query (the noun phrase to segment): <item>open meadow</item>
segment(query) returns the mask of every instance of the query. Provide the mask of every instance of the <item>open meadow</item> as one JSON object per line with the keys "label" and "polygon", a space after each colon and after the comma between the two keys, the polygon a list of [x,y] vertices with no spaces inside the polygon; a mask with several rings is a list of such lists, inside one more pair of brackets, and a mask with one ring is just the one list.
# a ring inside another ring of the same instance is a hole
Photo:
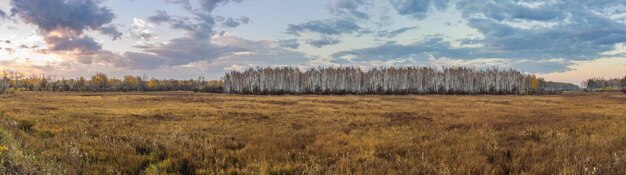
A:
{"label": "open meadow", "polygon": [[98,93],[22,92],[16,94],[0,96],[0,156],[5,174],[284,174],[626,174],[626,93],[567,93],[541,96],[493,95],[459,96],[453,95],[397,96],[393,95],[335,96],[266,96],[215,94],[186,92]]}

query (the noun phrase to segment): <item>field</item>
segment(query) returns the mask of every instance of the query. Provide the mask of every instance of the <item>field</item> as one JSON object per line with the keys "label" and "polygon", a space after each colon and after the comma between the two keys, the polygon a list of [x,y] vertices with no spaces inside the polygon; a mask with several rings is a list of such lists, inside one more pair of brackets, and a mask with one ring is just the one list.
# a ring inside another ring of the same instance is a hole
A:
{"label": "field", "polygon": [[566,93],[559,95],[533,96],[494,96],[490,95],[468,96],[267,96],[235,95],[181,92],[137,93],[70,93],[22,92],[15,95],[0,96],[0,156],[5,174],[267,174],[626,174],[626,95],[621,93]]}

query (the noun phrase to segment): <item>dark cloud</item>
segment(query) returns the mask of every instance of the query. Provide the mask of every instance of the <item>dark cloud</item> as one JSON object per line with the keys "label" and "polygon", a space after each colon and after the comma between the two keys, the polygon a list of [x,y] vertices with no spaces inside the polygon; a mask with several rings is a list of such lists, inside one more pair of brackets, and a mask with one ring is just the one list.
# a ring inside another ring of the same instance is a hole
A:
{"label": "dark cloud", "polygon": [[222,25],[227,27],[234,28],[238,27],[241,23],[230,17],[226,19],[222,24]]}
{"label": "dark cloud", "polygon": [[[517,4],[508,3],[498,4],[487,2],[478,4],[471,1],[461,1],[457,6],[469,22],[469,26],[479,31],[485,38],[478,43],[484,45],[483,49],[501,53],[502,57],[534,59],[565,58],[563,59],[584,60],[598,58],[602,53],[614,49],[615,44],[626,42],[626,24],[609,18],[614,14],[599,15],[598,12],[610,9],[620,4],[625,5],[626,1],[563,1],[548,3],[532,8]],[[552,26],[521,28],[510,23],[523,25],[526,22],[533,22],[546,25],[545,22],[553,22]]]}
{"label": "dark cloud", "polygon": [[5,19],[7,18],[7,13],[2,10],[0,10],[0,19],[4,20]]}
{"label": "dark cloud", "polygon": [[14,14],[19,16],[24,22],[36,25],[42,32],[47,33],[54,31],[71,31],[78,35],[82,34],[84,30],[90,29],[93,30],[98,30],[104,25],[109,23],[113,20],[114,15],[109,8],[97,6],[100,1],[96,0],[53,0],[37,1],[19,0],[12,0],[11,3],[12,7],[11,12]]}
{"label": "dark cloud", "polygon": [[102,45],[97,42],[91,37],[84,34],[85,30],[91,30],[98,31],[103,34],[111,36],[114,40],[119,38],[122,34],[113,26],[104,26],[112,21],[115,17],[109,8],[99,6],[100,0],[52,0],[40,1],[12,0],[10,4],[12,6],[11,11],[12,15],[18,16],[23,22],[37,26],[39,33],[43,38],[49,48],[38,51],[44,53],[56,52],[67,53],[66,55],[73,55],[77,62],[87,64],[92,63],[94,55],[102,52]]}
{"label": "dark cloud", "polygon": [[151,40],[155,37],[152,33],[148,33],[143,32],[139,33],[135,35],[132,36],[135,37],[137,39],[143,40],[145,41],[149,41]]}
{"label": "dark cloud", "polygon": [[422,41],[411,44],[404,45],[393,42],[389,42],[379,46],[368,48],[343,51],[332,54],[332,57],[337,58],[344,58],[348,56],[354,57],[353,61],[359,62],[363,61],[365,62],[374,60],[381,61],[404,58],[411,58],[424,60],[431,57],[438,57],[460,59],[472,59],[490,55],[487,53],[483,53],[479,50],[474,48],[458,48],[452,47],[450,42],[446,41],[440,36],[432,36]]}
{"label": "dark cloud", "polygon": [[328,7],[331,12],[332,13],[336,15],[346,15],[350,17],[355,17],[359,19],[369,19],[369,15],[363,12],[358,10],[358,8],[366,3],[364,0],[330,0]]}
{"label": "dark cloud", "polygon": [[[444,10],[452,3],[466,20],[469,26],[481,34],[480,39],[470,38],[456,39],[460,46],[456,46],[442,37],[429,37],[419,42],[408,44],[401,44],[390,42],[374,47],[343,51],[332,54],[336,62],[348,63],[376,61],[405,60],[423,60],[446,58],[465,61],[492,58],[506,60],[514,67],[525,71],[545,73],[549,72],[568,71],[574,60],[587,60],[600,58],[605,53],[614,49],[617,44],[626,43],[626,23],[614,18],[625,11],[614,9],[626,4],[625,0],[612,1],[606,0],[594,1],[590,0],[542,1],[491,1],[471,0],[449,1],[423,0],[391,0],[399,14],[413,16],[419,20],[425,18],[430,9]],[[379,36],[389,36],[392,32],[377,32]],[[400,33],[407,29],[396,31]]]}
{"label": "dark cloud", "polygon": [[319,48],[323,47],[323,46],[340,44],[341,40],[326,36],[324,36],[319,39],[306,41],[308,42],[306,43],[314,47]]}
{"label": "dark cloud", "polygon": [[232,2],[240,3],[244,0],[198,0],[199,4],[200,4],[201,8],[207,12],[211,12],[218,6],[216,5],[222,4],[226,4]]}
{"label": "dark cloud", "polygon": [[[250,21],[248,17],[236,18],[231,18],[223,19],[223,17],[213,17],[212,12],[217,6],[233,2],[238,3],[244,0],[199,0],[199,9],[190,10],[194,16],[193,18],[169,16],[165,11],[157,11],[157,14],[148,18],[149,22],[160,24],[165,23],[169,24],[171,28],[186,31],[187,37],[175,38],[163,44],[149,45],[142,45],[143,51],[151,55],[133,55],[142,58],[148,58],[152,59],[161,58],[164,60],[163,65],[168,66],[176,66],[205,61],[210,62],[218,58],[232,55],[237,52],[247,51],[249,49],[235,45],[219,45],[215,44],[211,41],[211,37],[217,34],[214,30],[216,22],[223,21],[222,25],[229,27],[236,27],[242,24],[246,24]],[[130,58],[125,59],[130,61]]]}
{"label": "dark cloud", "polygon": [[188,36],[197,39],[208,40],[214,33],[213,28],[215,24],[215,20],[210,14],[202,13],[196,13],[195,18],[179,17],[174,17],[169,15],[164,11],[157,11],[155,15],[148,17],[149,22],[157,24],[168,23],[172,29],[182,30],[186,31]]}
{"label": "dark cloud", "polygon": [[160,24],[165,22],[169,22],[170,21],[172,17],[169,15],[168,15],[166,11],[161,10],[157,10],[156,13],[156,15],[151,16],[147,18],[148,21],[156,24]]}
{"label": "dark cloud", "polygon": [[189,0],[165,0],[165,2],[181,5],[184,9],[188,10],[192,10],[192,8],[191,4]]}
{"label": "dark cloud", "polygon": [[242,65],[247,66],[267,66],[279,64],[289,65],[302,64],[308,63],[311,58],[300,52],[284,49],[279,42],[267,41],[253,41],[231,36],[216,37],[217,44],[186,38],[175,39],[168,43],[145,48],[143,53],[133,52],[127,52],[119,55],[108,52],[101,52],[90,58],[91,60],[95,60],[112,63],[113,66],[125,68],[143,70],[168,67],[173,67],[189,64],[202,67],[212,72],[223,72],[225,67],[238,66]]}
{"label": "dark cloud", "polygon": [[298,41],[298,39],[289,39],[285,40],[279,40],[278,43],[280,47],[288,48],[293,49],[298,49],[300,45]]}
{"label": "dark cloud", "polygon": [[232,18],[234,17],[223,18],[225,17],[218,16],[217,18],[216,16],[216,21],[217,21],[221,22],[222,26],[230,28],[235,28],[241,25],[242,24],[247,24],[250,22],[250,18],[246,17]]}
{"label": "dark cloud", "polygon": [[121,62],[124,64],[117,63],[119,64],[115,66],[121,67],[125,67],[130,69],[139,70],[146,70],[159,68],[166,64],[168,60],[165,58],[157,55],[151,54],[142,53],[130,52],[126,52],[121,56],[126,59],[125,62]]}
{"label": "dark cloud", "polygon": [[243,23],[241,24],[246,24],[250,23],[251,19],[250,21],[250,18],[243,16],[238,18],[239,22]]}
{"label": "dark cloud", "polygon": [[107,35],[113,38],[113,40],[119,39],[123,34],[117,30],[118,29],[114,26],[105,26],[107,27],[102,27],[100,28],[100,32],[105,35]]}
{"label": "dark cloud", "polygon": [[317,20],[311,21],[301,24],[295,25],[297,24],[289,24],[287,29],[287,33],[293,35],[298,36],[304,32],[310,32],[322,34],[327,35],[337,35],[354,33],[360,30],[362,28],[352,20],[344,19],[327,19],[325,20]]}
{"label": "dark cloud", "polygon": [[[196,10],[189,10],[194,14],[194,18],[180,17],[174,17],[169,15],[164,11],[157,11],[157,14],[148,18],[148,21],[156,24],[169,23],[171,28],[186,31],[189,38],[200,40],[209,40],[211,36],[213,36],[215,31],[213,30],[216,23],[215,17],[212,15],[212,11],[219,5],[221,5],[233,2],[241,2],[244,0],[198,0],[200,8]],[[236,21],[227,25],[234,25],[238,26],[241,21]],[[178,2],[176,1],[169,1],[172,2]]]}
{"label": "dark cloud", "polygon": [[213,44],[208,41],[202,40],[198,40],[191,38],[178,38],[170,40],[167,44],[162,44],[143,50],[146,52],[152,53],[162,57],[167,58],[168,62],[167,62],[169,66],[180,65],[184,65],[192,62],[201,61],[210,61],[223,56],[231,54],[235,52],[241,51],[245,51],[245,49],[236,46],[221,46]]}
{"label": "dark cloud", "polygon": [[[456,6],[466,17],[471,18],[478,13],[487,18],[499,21],[510,20],[528,20],[547,21],[563,19],[567,16],[567,11],[555,6],[546,6],[533,8],[511,1],[504,1],[500,2],[476,0],[462,0],[457,3]],[[570,5],[578,4],[576,2]]]}
{"label": "dark cloud", "polygon": [[400,34],[404,33],[408,31],[417,29],[417,27],[405,27],[390,31],[378,31],[376,34],[376,36],[380,37],[393,38]]}
{"label": "dark cloud", "polygon": [[427,16],[429,11],[433,9],[440,10],[445,10],[448,6],[450,0],[390,0],[390,2],[396,10],[398,14],[403,15],[408,15],[418,19],[423,19]]}
{"label": "dark cloud", "polygon": [[87,36],[81,37],[64,37],[51,36],[44,38],[47,44],[50,51],[70,51],[77,52],[81,54],[92,54],[98,51],[102,48],[101,44],[97,43],[93,38]]}

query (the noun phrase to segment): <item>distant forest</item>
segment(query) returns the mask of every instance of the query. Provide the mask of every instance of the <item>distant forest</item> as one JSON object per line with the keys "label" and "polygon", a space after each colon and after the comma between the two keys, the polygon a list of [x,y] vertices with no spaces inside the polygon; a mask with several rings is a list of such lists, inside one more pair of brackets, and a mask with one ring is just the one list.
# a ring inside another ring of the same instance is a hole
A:
{"label": "distant forest", "polygon": [[535,76],[521,73],[519,71],[494,68],[482,70],[461,67],[445,68],[439,70],[428,67],[388,67],[376,68],[365,71],[358,68],[348,67],[315,68],[304,71],[290,67],[280,68],[263,68],[249,69],[242,72],[236,71],[228,72],[223,79],[224,83],[224,92],[229,93],[258,94],[532,94],[555,93],[566,91],[579,90],[578,86],[569,83],[549,82]]}
{"label": "distant forest", "polygon": [[127,75],[119,79],[110,77],[103,73],[98,73],[88,78],[82,77],[74,79],[56,79],[50,76],[42,75],[31,75],[27,76],[23,73],[19,72],[4,71],[0,73],[0,92],[17,91],[53,91],[64,92],[68,91],[81,92],[119,92],[142,91],[184,91],[207,92],[221,93],[223,85],[221,80],[205,80],[204,76],[197,79],[184,80],[147,78],[137,76]]}
{"label": "distant forest", "polygon": [[612,91],[623,90],[626,94],[626,76],[622,78],[607,79],[609,80],[602,78],[592,78],[587,80],[583,82],[583,86],[586,86],[585,90],[588,91]]}
{"label": "distant forest", "polygon": [[[203,77],[185,80],[148,78],[139,76],[127,75],[121,78],[113,78],[103,73],[98,73],[90,77],[81,77],[73,79],[59,79],[45,75],[28,75],[22,72],[8,71],[0,71],[0,93],[23,91],[87,92],[120,92],[143,91],[186,91],[220,93],[263,94],[531,94],[554,93],[565,91],[580,90],[579,86],[572,84],[546,81],[533,75],[522,74],[518,71],[493,68],[482,70],[461,67],[445,68],[438,70],[428,67],[386,67],[376,68],[365,71],[353,67],[315,68],[304,71],[291,67],[273,68],[269,67],[227,72],[222,80],[207,80]],[[611,91],[626,90],[626,77],[613,79],[592,78],[582,82],[585,91]]]}

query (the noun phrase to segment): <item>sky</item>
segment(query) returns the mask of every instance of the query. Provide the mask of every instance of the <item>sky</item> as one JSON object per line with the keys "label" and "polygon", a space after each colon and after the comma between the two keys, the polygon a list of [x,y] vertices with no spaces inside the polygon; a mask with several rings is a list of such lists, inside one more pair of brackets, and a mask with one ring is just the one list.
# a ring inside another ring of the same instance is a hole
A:
{"label": "sky", "polygon": [[0,70],[22,71],[31,74],[45,74],[60,78],[89,76],[101,71],[117,78],[127,74],[163,78],[189,79],[203,76],[209,79],[218,79],[227,71],[270,66],[294,66],[302,68],[333,66],[356,66],[364,69],[383,66],[424,66],[441,67],[464,66],[480,69],[493,67],[519,70],[525,73],[536,74],[548,80],[579,84],[585,79],[595,77],[614,78],[626,76],[626,0],[318,0],[12,0],[0,0]]}

